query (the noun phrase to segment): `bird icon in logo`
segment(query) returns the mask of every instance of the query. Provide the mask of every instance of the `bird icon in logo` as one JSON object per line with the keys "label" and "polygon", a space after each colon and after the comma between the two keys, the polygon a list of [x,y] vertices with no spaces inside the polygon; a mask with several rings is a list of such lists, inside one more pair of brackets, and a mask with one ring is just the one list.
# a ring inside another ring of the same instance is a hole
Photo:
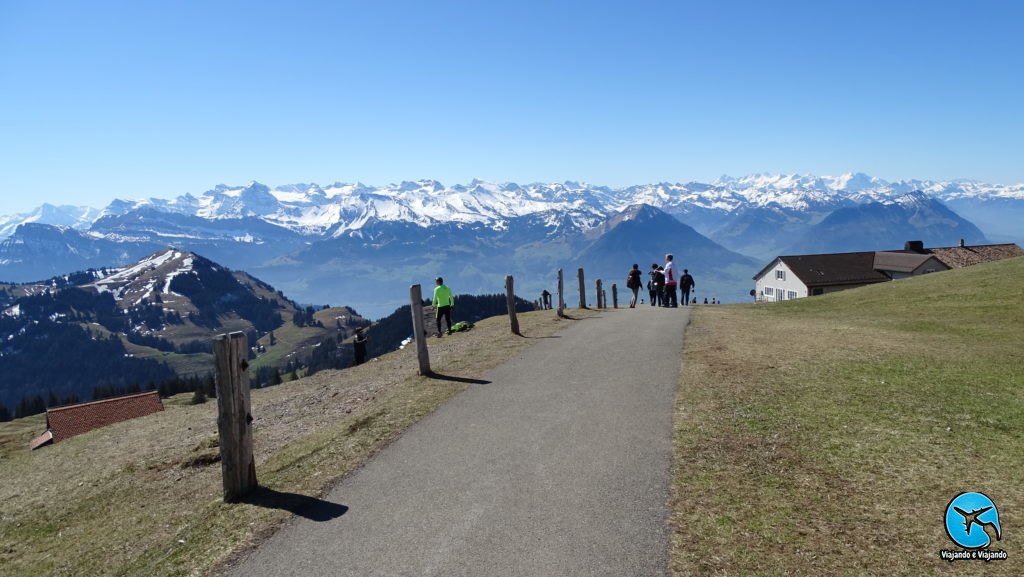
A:
{"label": "bird icon in logo", "polygon": [[[945,518],[945,526],[948,536],[958,545],[967,549],[974,549],[987,548],[992,542],[992,537],[986,529],[991,528],[996,540],[1001,540],[1001,529],[995,504],[984,494],[972,492],[958,494],[947,506]],[[978,530],[971,531],[977,525]]]}

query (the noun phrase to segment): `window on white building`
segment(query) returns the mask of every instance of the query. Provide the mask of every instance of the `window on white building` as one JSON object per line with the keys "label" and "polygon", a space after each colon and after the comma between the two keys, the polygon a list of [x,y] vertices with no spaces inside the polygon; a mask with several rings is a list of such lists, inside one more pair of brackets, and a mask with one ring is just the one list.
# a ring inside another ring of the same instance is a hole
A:
{"label": "window on white building", "polygon": [[798,296],[796,292],[794,291],[788,291],[787,296],[788,299],[793,300],[791,299],[796,299]]}
{"label": "window on white building", "polygon": [[771,287],[764,287],[763,293],[766,295],[773,295],[775,290]]}
{"label": "window on white building", "polygon": [[776,280],[780,280],[785,281],[786,279],[786,271],[782,270],[776,270],[775,272],[775,276]]}

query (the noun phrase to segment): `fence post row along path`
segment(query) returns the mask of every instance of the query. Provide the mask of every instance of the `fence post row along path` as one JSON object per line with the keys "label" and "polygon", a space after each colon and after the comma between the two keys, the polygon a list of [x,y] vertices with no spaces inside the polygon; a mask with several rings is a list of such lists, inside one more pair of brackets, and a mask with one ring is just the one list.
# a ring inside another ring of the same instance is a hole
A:
{"label": "fence post row along path", "polygon": [[[217,335],[213,342],[215,356],[219,443],[221,456],[224,501],[237,502],[258,486],[253,455],[253,442],[251,406],[247,356],[247,337],[241,332]],[[432,375],[427,344],[421,285],[411,285],[410,290],[411,314],[418,361],[418,375]],[[512,334],[521,335],[515,308],[514,279],[512,275],[505,275],[507,309]],[[558,317],[564,316],[563,271],[558,269]],[[586,308],[584,269],[578,268],[580,308]],[[601,279],[596,279],[596,302],[599,309],[607,307]],[[618,309],[617,288],[614,283],[612,287],[614,307]]]}

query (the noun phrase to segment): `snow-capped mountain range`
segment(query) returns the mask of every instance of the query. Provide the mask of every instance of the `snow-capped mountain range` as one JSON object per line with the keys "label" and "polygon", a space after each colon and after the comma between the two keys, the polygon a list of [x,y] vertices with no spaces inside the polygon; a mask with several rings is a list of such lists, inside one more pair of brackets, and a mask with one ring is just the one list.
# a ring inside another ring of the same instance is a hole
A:
{"label": "snow-capped mountain range", "polygon": [[[115,200],[102,210],[86,207],[44,205],[31,213],[0,217],[0,239],[10,236],[19,224],[34,222],[87,230],[102,217],[119,216],[143,209],[213,220],[256,218],[306,236],[336,236],[360,229],[370,222],[410,222],[422,227],[445,223],[483,223],[500,225],[503,220],[539,213],[607,216],[635,204],[649,204],[677,216],[727,215],[743,208],[770,208],[792,212],[828,213],[836,208],[874,202],[896,204],[909,193],[921,192],[946,203],[961,201],[1024,201],[1024,184],[994,185],[967,180],[947,181],[909,180],[889,182],[857,172],[840,176],[782,175],[754,175],[738,178],[724,176],[710,183],[650,184],[619,188],[588,185],[574,182],[524,185],[478,181],[447,187],[436,181],[426,180],[375,187],[358,184],[337,183],[324,187],[314,184],[294,184],[272,188],[253,181],[244,186],[220,185],[197,196],[187,194],[174,199]],[[701,231],[710,232],[701,222],[689,223]]]}
{"label": "snow-capped mountain range", "polygon": [[[272,188],[254,181],[244,186],[219,186],[198,196],[187,194],[174,199],[115,200],[103,209],[44,206],[31,214],[0,218],[0,280],[27,282],[89,268],[122,267],[161,249],[191,251],[234,269],[256,274],[304,303],[344,303],[372,316],[385,315],[401,304],[408,285],[442,272],[468,294],[486,294],[501,288],[505,273],[521,275],[525,291],[549,289],[553,270],[587,267],[605,278],[618,278],[621,261],[652,262],[671,252],[704,269],[702,289],[718,287],[716,296],[727,301],[745,299],[751,275],[765,262],[780,254],[900,249],[907,240],[920,240],[929,246],[1024,241],[1024,185],[990,185],[969,181],[885,181],[859,173],[836,177],[756,175],[739,178],[722,177],[710,183],[650,184],[615,189],[572,182],[524,185],[478,181],[448,187],[430,179],[376,187],[359,184],[296,184]],[[619,226],[628,215],[643,215],[644,225]]]}

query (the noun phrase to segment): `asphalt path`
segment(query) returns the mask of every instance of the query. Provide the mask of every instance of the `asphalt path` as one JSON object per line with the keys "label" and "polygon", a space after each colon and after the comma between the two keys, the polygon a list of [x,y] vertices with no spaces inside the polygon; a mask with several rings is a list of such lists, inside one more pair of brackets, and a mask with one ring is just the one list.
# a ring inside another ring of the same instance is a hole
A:
{"label": "asphalt path", "polygon": [[670,309],[640,305],[635,309],[614,309],[577,323],[553,337],[544,339],[484,377],[488,384],[475,384],[414,425],[361,469],[340,482],[318,506],[335,514],[301,514],[231,569],[237,577],[340,576],[657,576],[667,574],[668,506],[671,460],[672,415],[688,308]]}

